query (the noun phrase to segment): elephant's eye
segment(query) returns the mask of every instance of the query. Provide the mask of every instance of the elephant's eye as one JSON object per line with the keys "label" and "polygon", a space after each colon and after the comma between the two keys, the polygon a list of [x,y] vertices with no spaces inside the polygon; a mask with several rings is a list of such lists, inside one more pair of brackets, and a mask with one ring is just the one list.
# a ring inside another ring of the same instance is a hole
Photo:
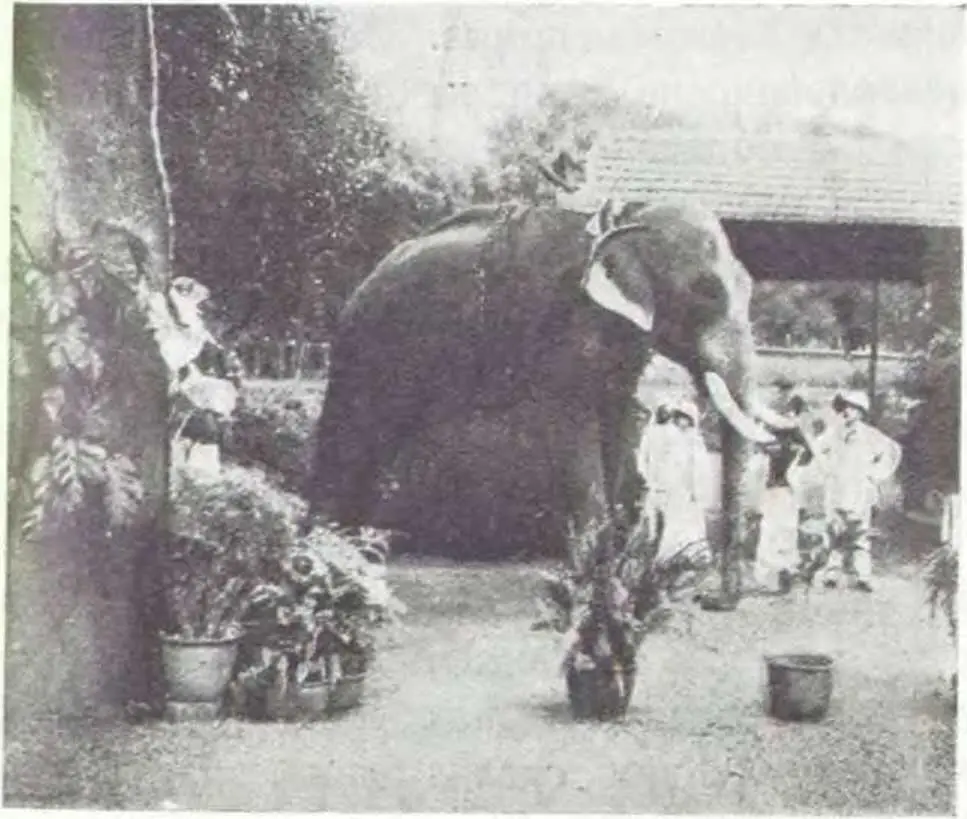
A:
{"label": "elephant's eye", "polygon": [[714,236],[706,235],[703,241],[705,258],[714,263],[718,260],[719,254],[719,244]]}
{"label": "elephant's eye", "polygon": [[726,296],[725,289],[722,282],[713,276],[703,275],[696,280],[692,290],[694,296],[698,305],[703,308],[712,310],[721,309]]}

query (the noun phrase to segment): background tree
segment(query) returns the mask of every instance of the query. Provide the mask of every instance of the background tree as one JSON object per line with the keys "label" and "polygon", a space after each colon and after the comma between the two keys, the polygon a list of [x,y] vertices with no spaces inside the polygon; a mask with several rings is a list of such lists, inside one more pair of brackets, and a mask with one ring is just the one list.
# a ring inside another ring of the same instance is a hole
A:
{"label": "background tree", "polygon": [[320,335],[351,289],[393,245],[444,211],[441,181],[391,140],[387,129],[371,115],[337,40],[333,16],[318,8],[291,6],[170,6],[159,11],[159,34],[163,71],[163,131],[173,148],[171,167],[176,212],[180,226],[176,265],[208,286],[234,332]]}
{"label": "background tree", "polygon": [[[872,287],[867,284],[843,282],[759,282],[755,287],[751,307],[751,314],[757,339],[763,344],[783,346],[836,346],[853,351],[868,346],[871,340],[873,305]],[[918,342],[922,321],[918,318],[925,293],[923,288],[908,283],[882,283],[880,287],[879,334],[882,347],[897,350],[909,349]]]}
{"label": "background tree", "polygon": [[489,154],[487,165],[472,174],[472,198],[474,202],[512,200],[535,204],[554,202],[554,191],[538,170],[536,163],[564,145],[574,153],[576,158],[584,158],[598,136],[606,127],[615,126],[645,130],[678,126],[683,122],[678,115],[651,107],[632,104],[619,94],[592,84],[575,84],[549,88],[540,95],[530,110],[509,116],[488,134]]}

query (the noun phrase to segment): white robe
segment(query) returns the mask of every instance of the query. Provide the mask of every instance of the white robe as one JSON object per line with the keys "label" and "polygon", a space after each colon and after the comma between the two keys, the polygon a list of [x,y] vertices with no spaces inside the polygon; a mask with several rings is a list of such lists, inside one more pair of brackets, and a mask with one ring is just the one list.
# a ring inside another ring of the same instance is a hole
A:
{"label": "white robe", "polygon": [[757,582],[769,587],[777,587],[779,574],[783,570],[793,572],[799,565],[799,515],[810,478],[810,466],[794,462],[786,470],[785,478],[789,486],[766,487],[769,475],[769,458],[762,455],[759,464],[762,468],[757,476],[762,488],[759,500],[759,508],[762,515],[754,567],[754,577]]}
{"label": "white robe", "polygon": [[664,442],[664,457],[661,469],[660,491],[661,507],[664,514],[665,527],[657,558],[659,562],[673,557],[685,547],[700,543],[707,543],[706,513],[709,503],[710,463],[700,432],[695,428],[684,431],[672,425],[668,425],[667,437]]}

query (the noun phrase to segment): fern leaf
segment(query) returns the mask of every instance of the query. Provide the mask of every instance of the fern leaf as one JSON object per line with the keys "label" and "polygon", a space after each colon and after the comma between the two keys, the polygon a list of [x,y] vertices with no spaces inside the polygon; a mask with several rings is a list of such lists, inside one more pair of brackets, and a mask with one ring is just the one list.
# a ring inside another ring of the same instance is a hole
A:
{"label": "fern leaf", "polygon": [[63,388],[59,386],[55,386],[44,391],[42,398],[42,407],[48,419],[51,423],[57,423],[66,400],[65,394]]}
{"label": "fern leaf", "polygon": [[90,482],[100,482],[106,479],[106,472],[108,461],[108,456],[104,447],[84,439],[78,439],[76,445],[76,456],[77,470],[83,481]]}
{"label": "fern leaf", "polygon": [[104,471],[106,500],[112,524],[119,526],[129,522],[136,512],[143,498],[143,488],[135,466],[128,458],[122,455],[115,455],[105,464]]}
{"label": "fern leaf", "polygon": [[43,313],[45,322],[49,324],[53,324],[64,317],[62,313],[63,302],[58,297],[51,285],[51,278],[42,271],[36,268],[29,268],[24,275],[24,282],[34,301]]}
{"label": "fern leaf", "polygon": [[33,503],[24,516],[21,523],[20,536],[23,542],[28,543],[36,541],[40,534],[44,517],[45,508],[43,503]]}
{"label": "fern leaf", "polygon": [[84,493],[81,473],[78,462],[78,440],[57,435],[52,445],[51,480],[50,489],[52,507],[61,514],[68,513],[76,509],[82,502]]}
{"label": "fern leaf", "polygon": [[29,478],[32,489],[20,523],[20,536],[24,542],[34,541],[39,535],[50,496],[51,464],[51,457],[44,455],[37,458],[32,465]]}
{"label": "fern leaf", "polygon": [[46,483],[51,467],[51,458],[47,455],[42,455],[35,460],[31,468],[30,475],[31,484],[36,488],[40,483]]}

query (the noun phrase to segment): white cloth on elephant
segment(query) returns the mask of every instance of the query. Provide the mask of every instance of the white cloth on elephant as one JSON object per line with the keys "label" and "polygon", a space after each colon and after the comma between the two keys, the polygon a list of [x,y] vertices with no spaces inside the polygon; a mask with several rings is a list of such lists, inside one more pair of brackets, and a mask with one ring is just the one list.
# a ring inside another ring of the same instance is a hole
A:
{"label": "white cloth on elephant", "polygon": [[706,512],[710,503],[710,461],[700,431],[694,427],[684,430],[667,423],[668,430],[664,445],[660,484],[660,507],[664,516],[664,530],[656,559],[661,562],[672,557],[688,546],[707,541]]}

